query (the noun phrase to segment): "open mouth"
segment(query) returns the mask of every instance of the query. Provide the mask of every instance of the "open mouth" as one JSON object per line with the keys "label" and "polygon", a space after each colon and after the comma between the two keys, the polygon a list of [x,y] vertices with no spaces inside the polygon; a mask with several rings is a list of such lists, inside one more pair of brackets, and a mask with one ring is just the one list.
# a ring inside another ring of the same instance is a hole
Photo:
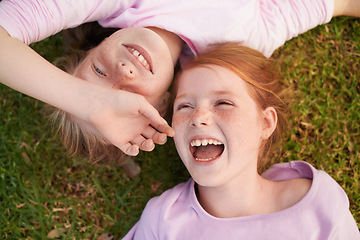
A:
{"label": "open mouth", "polygon": [[128,50],[138,61],[142,66],[152,73],[153,73],[151,63],[151,59],[149,54],[143,49],[139,46],[127,46],[127,45],[125,46]]}
{"label": "open mouth", "polygon": [[217,140],[213,139],[195,139],[190,142],[190,151],[195,160],[203,162],[212,161],[216,159],[223,153],[224,149],[224,144],[221,142]]}

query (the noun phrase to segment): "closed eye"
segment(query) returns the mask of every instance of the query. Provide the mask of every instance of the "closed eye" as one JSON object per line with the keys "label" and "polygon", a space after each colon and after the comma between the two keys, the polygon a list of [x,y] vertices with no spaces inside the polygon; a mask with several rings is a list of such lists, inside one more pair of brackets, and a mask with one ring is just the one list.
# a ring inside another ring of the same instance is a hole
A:
{"label": "closed eye", "polygon": [[234,105],[231,101],[225,100],[221,100],[217,101],[215,105],[226,105],[233,106]]}
{"label": "closed eye", "polygon": [[191,105],[189,104],[182,104],[178,105],[176,109],[179,110],[189,108],[191,108]]}
{"label": "closed eye", "polygon": [[99,75],[104,76],[108,76],[102,72],[99,68],[94,65],[93,64],[93,68]]}

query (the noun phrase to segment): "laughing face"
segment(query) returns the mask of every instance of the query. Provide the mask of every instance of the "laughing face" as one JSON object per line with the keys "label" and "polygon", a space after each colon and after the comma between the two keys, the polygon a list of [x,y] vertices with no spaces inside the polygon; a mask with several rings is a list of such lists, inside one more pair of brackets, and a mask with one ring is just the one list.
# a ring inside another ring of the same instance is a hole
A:
{"label": "laughing face", "polygon": [[155,108],[167,90],[172,80],[174,66],[168,46],[160,36],[152,30],[145,28],[125,28],[116,32],[95,48],[91,50],[83,62],[78,67],[75,72],[75,76],[100,85],[106,87],[124,90],[143,95]]}
{"label": "laughing face", "polygon": [[260,145],[265,138],[263,112],[249,94],[247,83],[231,71],[214,65],[208,65],[201,67],[196,67],[184,71],[179,78],[175,101],[172,126],[176,133],[174,138],[177,150],[181,158],[192,177],[200,186],[218,186],[223,185],[242,174],[257,171],[257,162]]}

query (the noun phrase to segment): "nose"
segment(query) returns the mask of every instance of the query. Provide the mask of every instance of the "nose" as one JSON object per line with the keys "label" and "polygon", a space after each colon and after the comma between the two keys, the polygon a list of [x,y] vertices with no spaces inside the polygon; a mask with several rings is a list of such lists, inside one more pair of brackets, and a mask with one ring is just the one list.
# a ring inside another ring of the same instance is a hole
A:
{"label": "nose", "polygon": [[189,123],[191,127],[196,127],[207,126],[211,124],[211,116],[210,111],[206,108],[196,108],[193,113],[192,115]]}
{"label": "nose", "polygon": [[136,68],[132,64],[124,62],[125,61],[119,61],[117,65],[117,70],[118,68],[120,78],[125,79],[131,80],[135,78],[136,78]]}

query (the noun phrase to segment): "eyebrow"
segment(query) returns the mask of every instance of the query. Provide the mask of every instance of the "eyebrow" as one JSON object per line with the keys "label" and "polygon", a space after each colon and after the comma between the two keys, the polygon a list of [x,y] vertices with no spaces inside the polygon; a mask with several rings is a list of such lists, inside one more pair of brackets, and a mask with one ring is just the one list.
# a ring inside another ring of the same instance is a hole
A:
{"label": "eyebrow", "polygon": [[[224,90],[220,90],[216,91],[211,91],[209,95],[228,95],[235,96],[235,94],[233,92]],[[190,94],[185,93],[183,94],[182,94],[178,96],[175,96],[177,97],[173,100],[176,101],[178,99],[185,98]]]}

